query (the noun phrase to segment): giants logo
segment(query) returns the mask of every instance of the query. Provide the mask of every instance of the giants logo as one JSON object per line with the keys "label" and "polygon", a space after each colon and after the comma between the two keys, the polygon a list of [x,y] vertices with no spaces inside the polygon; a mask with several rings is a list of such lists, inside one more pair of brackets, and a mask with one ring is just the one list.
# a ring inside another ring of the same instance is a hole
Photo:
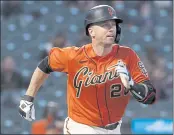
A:
{"label": "giants logo", "polygon": [[113,12],[111,8],[108,8],[108,11],[111,17],[113,14]]}
{"label": "giants logo", "polygon": [[143,63],[144,62],[139,61],[138,64],[139,67],[143,75],[146,75],[144,76],[148,77],[148,73]]}
{"label": "giants logo", "polygon": [[[80,95],[82,86],[84,84],[85,87],[89,87],[91,85],[100,84],[104,83],[108,80],[112,80],[119,77],[118,73],[116,71],[116,65],[114,65],[112,66],[108,68],[107,67],[107,72],[106,72],[102,74],[97,75],[92,72],[94,71],[89,71],[89,68],[87,67],[82,67],[75,75],[73,82],[75,89],[76,87],[77,93],[76,97],[78,97],[79,99]],[[80,81],[79,76],[81,76],[82,75],[84,77],[86,77],[86,79],[81,79]],[[113,69],[115,70],[112,70]]]}

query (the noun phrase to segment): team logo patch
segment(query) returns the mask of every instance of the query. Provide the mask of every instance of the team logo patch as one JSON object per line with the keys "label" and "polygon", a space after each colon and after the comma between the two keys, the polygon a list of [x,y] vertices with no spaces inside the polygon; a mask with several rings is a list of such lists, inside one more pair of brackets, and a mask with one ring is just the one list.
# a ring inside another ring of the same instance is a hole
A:
{"label": "team logo patch", "polygon": [[112,9],[108,8],[108,11],[111,17],[113,14],[113,13]]}
{"label": "team logo patch", "polygon": [[144,65],[140,60],[138,63],[138,67],[139,67],[143,75],[146,75],[144,76],[148,77],[148,73]]}

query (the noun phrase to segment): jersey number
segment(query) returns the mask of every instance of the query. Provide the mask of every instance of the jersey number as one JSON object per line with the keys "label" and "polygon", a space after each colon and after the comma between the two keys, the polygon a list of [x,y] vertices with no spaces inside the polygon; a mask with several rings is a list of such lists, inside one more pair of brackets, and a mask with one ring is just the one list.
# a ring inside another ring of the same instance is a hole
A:
{"label": "jersey number", "polygon": [[[112,86],[111,84],[110,91],[110,97],[112,98],[116,98],[121,96],[122,85],[120,84],[113,84]],[[125,87],[123,88],[124,92],[124,96],[125,96],[129,93],[129,89],[128,91]],[[76,98],[77,96],[79,99],[80,95],[81,89],[79,89],[76,94]]]}
{"label": "jersey number", "polygon": [[[115,84],[111,85],[110,90],[111,92],[110,95],[111,93],[110,97],[112,98],[116,98],[121,96],[122,85],[120,84]],[[126,96],[128,94],[129,90],[127,90],[124,86],[123,90],[124,88],[124,96]]]}

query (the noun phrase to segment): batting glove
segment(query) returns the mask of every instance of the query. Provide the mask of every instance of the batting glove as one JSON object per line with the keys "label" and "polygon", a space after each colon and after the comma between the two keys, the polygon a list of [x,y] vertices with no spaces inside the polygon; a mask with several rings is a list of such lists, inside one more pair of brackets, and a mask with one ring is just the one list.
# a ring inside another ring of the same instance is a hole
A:
{"label": "batting glove", "polygon": [[25,96],[21,99],[19,107],[19,112],[20,116],[24,118],[29,121],[35,120],[35,110],[33,102],[34,98],[30,96],[26,95],[23,95]]}
{"label": "batting glove", "polygon": [[129,81],[129,85],[132,86],[134,85],[134,82],[129,73],[127,69],[125,64],[121,61],[119,60],[116,66],[116,70],[119,75],[121,74],[123,76]]}

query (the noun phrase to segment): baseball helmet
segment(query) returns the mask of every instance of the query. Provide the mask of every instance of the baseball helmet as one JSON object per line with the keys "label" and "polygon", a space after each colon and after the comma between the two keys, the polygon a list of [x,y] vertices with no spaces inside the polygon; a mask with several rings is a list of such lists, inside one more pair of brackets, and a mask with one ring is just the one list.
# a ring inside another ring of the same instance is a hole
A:
{"label": "baseball helmet", "polygon": [[116,22],[116,26],[117,30],[116,31],[116,35],[115,42],[118,43],[120,39],[121,30],[121,26],[120,28],[119,23],[121,23],[124,21],[116,16],[116,12],[111,6],[107,5],[98,5],[100,6],[96,6],[90,9],[87,13],[85,19],[85,23],[86,35],[89,36],[88,27],[89,29],[90,24],[91,24],[103,21],[111,20],[115,20]]}

